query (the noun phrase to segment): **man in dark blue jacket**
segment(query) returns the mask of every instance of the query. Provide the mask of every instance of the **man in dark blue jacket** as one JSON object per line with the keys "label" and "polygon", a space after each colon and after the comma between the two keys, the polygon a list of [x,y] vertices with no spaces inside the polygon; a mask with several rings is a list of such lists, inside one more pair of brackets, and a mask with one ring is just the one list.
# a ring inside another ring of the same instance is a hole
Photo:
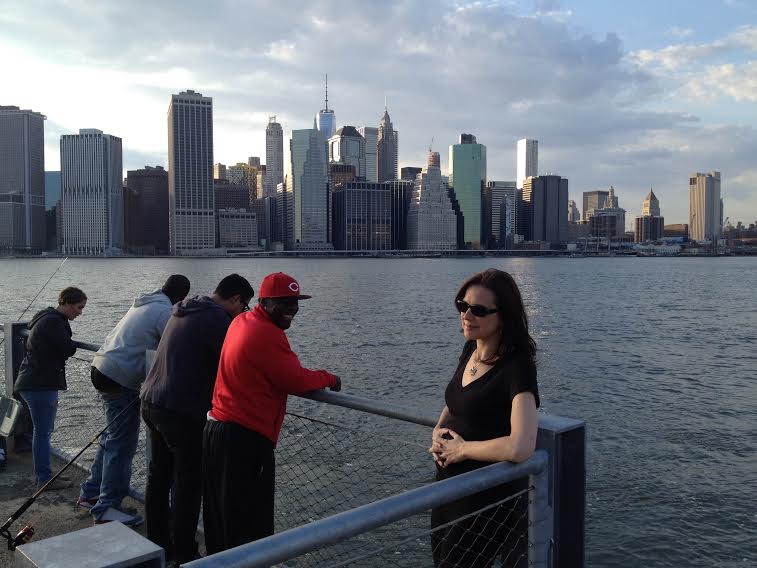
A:
{"label": "man in dark blue jacket", "polygon": [[[210,408],[220,354],[227,330],[233,318],[247,309],[254,292],[248,281],[236,273],[224,278],[210,296],[195,296],[176,305],[161,338],[154,363],[141,390],[142,413],[150,443],[150,459],[145,497],[147,537],[166,550],[166,555],[178,564],[190,561],[198,555],[195,537],[202,495],[202,441],[207,412]],[[169,495],[173,487],[172,509],[169,506]]]}

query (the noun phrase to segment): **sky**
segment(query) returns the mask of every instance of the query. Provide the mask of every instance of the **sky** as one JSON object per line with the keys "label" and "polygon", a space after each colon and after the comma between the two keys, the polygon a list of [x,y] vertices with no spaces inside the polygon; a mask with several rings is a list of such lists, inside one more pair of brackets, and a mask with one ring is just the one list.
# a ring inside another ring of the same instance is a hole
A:
{"label": "sky", "polygon": [[45,169],[59,171],[59,136],[94,127],[123,139],[124,170],[167,164],[167,110],[171,95],[190,88],[214,99],[214,161],[230,165],[256,155],[265,160],[265,128],[269,115],[276,115],[285,131],[312,127],[314,114],[323,107],[324,74],[329,75],[329,105],[336,113],[337,125],[377,126],[386,102],[399,139],[400,166],[425,166],[430,145],[441,154],[443,171],[447,169],[448,149],[465,131],[487,146],[489,180],[515,180],[517,139],[527,137],[539,140],[539,173],[567,176],[570,196],[582,208],[581,192],[614,187],[630,224],[652,187],[667,223],[688,222],[688,177],[695,172],[721,171],[725,214],[732,221],[757,221],[757,0],[567,0],[477,1],[387,0],[343,2],[318,0],[259,2],[239,0],[21,1],[0,0],[0,104],[32,109],[45,114]]}

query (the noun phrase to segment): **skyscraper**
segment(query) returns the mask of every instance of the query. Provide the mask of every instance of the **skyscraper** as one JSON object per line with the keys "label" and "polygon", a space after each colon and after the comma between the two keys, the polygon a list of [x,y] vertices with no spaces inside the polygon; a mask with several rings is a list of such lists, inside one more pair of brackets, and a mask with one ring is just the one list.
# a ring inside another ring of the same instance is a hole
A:
{"label": "skyscraper", "polygon": [[574,200],[568,200],[568,223],[576,223],[581,220],[580,212],[578,209]]}
{"label": "skyscraper", "polygon": [[609,191],[599,190],[593,191],[583,192],[583,202],[582,219],[588,221],[595,210],[601,209],[605,207],[605,203],[609,195]]}
{"label": "skyscraper", "polygon": [[333,245],[335,250],[389,250],[392,245],[392,212],[393,196],[390,185],[363,181],[348,181],[332,187],[332,193]]}
{"label": "skyscraper", "polygon": [[647,215],[645,216],[638,216],[635,218],[634,235],[635,235],[634,242],[641,243],[658,240],[663,237],[664,231],[664,217]]}
{"label": "skyscraper", "polygon": [[175,255],[215,247],[215,221],[213,179],[213,114],[212,99],[192,90],[188,90],[172,96],[168,111],[169,197],[169,236],[171,253]]}
{"label": "skyscraper", "polygon": [[485,218],[483,204],[483,196],[487,170],[486,147],[476,142],[476,137],[471,134],[461,134],[459,144],[449,146],[449,178],[464,217],[464,239],[466,246],[478,250],[486,240],[489,234],[489,229],[485,225]]}
{"label": "skyscraper", "polygon": [[16,253],[40,253],[45,246],[45,183],[44,160],[44,121],[46,117],[40,113],[29,110],[22,110],[15,106],[0,106],[0,250]]}
{"label": "skyscraper", "polygon": [[296,249],[331,249],[329,230],[329,205],[328,162],[323,137],[317,129],[292,130],[290,145],[290,172],[287,178],[286,201],[293,201],[293,226],[291,236],[291,244]]}
{"label": "skyscraper", "polygon": [[608,238],[619,237],[623,237],[625,233],[625,210],[619,206],[619,200],[615,194],[614,187],[610,186],[609,191],[605,192],[607,195],[601,208],[589,210],[589,225],[592,236]]}
{"label": "skyscraper", "polygon": [[[237,165],[226,167],[226,178],[230,184],[242,186],[246,187],[248,191],[248,202],[244,207],[249,207],[252,202],[258,197],[259,192],[257,184],[258,180],[258,167],[252,166],[246,163],[237,163]],[[220,207],[216,206],[217,211]]]}
{"label": "skyscraper", "polygon": [[124,235],[125,247],[128,252],[143,254],[167,254],[169,250],[169,233],[168,229],[169,207],[168,174],[161,166],[151,167],[147,165],[144,169],[127,171],[125,192]]}
{"label": "skyscraper", "polygon": [[336,130],[336,125],[335,114],[333,110],[328,108],[328,77],[326,74],[325,93],[325,107],[318,112],[315,118],[316,127],[326,141],[334,135]]}
{"label": "skyscraper", "polygon": [[378,128],[374,127],[361,126],[357,128],[358,131],[365,140],[365,154],[366,172],[365,177],[368,182],[378,182],[378,164],[377,157],[378,135]]}
{"label": "skyscraper", "polygon": [[379,182],[390,181],[397,179],[398,161],[398,132],[394,130],[387,108],[385,106],[385,110],[380,122],[378,129],[377,148],[377,173]]}
{"label": "skyscraper", "polygon": [[516,180],[517,188],[522,189],[525,178],[538,175],[538,140],[524,138],[517,141],[516,147],[517,149]]}
{"label": "skyscraper", "polygon": [[422,172],[422,168],[418,167],[411,167],[410,166],[401,168],[401,172],[400,177],[401,180],[414,181],[417,175]]}
{"label": "skyscraper", "polygon": [[642,216],[660,216],[660,206],[658,198],[655,195],[652,189],[650,187],[650,191],[643,202],[642,211]]}
{"label": "skyscraper", "polygon": [[61,171],[44,171],[45,181],[45,210],[48,211],[53,209],[61,198]]}
{"label": "skyscraper", "polygon": [[486,186],[485,197],[485,216],[489,221],[485,224],[490,227],[490,236],[486,246],[504,248],[509,235],[511,239],[515,229],[516,201],[516,181],[489,181]]}
{"label": "skyscraper", "polygon": [[705,174],[701,173],[692,174],[689,180],[689,223],[690,239],[697,241],[716,241],[721,235],[722,208],[721,193],[721,177],[719,171],[713,171]]}
{"label": "skyscraper", "polygon": [[664,234],[664,217],[661,217],[659,201],[651,189],[642,203],[642,215],[636,217],[634,226],[635,242],[640,243],[651,241],[655,241],[662,238]]}
{"label": "skyscraper", "polygon": [[441,175],[439,152],[429,152],[428,166],[421,174],[416,177],[407,215],[407,248],[413,250],[453,250],[457,248],[457,219],[448,194],[448,188]]}
{"label": "skyscraper", "polygon": [[568,206],[568,179],[557,175],[546,175],[525,178],[523,189],[523,197],[524,205],[527,210],[529,229],[526,236],[526,240],[554,243],[562,243],[567,241],[568,235],[568,221],[566,213]]}
{"label": "skyscraper", "polygon": [[328,139],[328,157],[330,162],[341,164],[352,165],[355,169],[356,176],[362,180],[366,180],[366,141],[354,126],[343,126],[336,131],[335,135]]}
{"label": "skyscraper", "polygon": [[276,116],[271,116],[266,130],[266,158],[263,197],[275,197],[277,185],[284,182],[284,162],[283,139],[283,131],[281,126],[276,120]]}
{"label": "skyscraper", "polygon": [[55,251],[59,250],[58,243],[58,235],[60,231],[57,221],[59,217],[59,212],[61,200],[61,171],[45,171],[44,175],[45,181],[45,225],[46,241],[45,250],[50,251]]}
{"label": "skyscraper", "polygon": [[124,229],[122,167],[122,139],[95,129],[80,129],[79,135],[61,135],[60,146],[63,221],[62,225],[63,253],[78,255],[104,255],[124,246]]}

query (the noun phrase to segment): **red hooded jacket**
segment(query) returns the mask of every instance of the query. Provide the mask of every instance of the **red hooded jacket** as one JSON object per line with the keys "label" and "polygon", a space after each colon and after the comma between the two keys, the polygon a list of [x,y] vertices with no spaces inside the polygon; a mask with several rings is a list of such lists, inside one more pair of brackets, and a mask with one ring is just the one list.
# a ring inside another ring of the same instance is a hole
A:
{"label": "red hooded jacket", "polygon": [[324,370],[310,370],[302,367],[297,356],[291,349],[285,332],[276,326],[262,307],[258,304],[253,310],[237,316],[230,325],[222,349],[215,385],[210,417],[219,421],[234,423],[265,436],[276,446],[285,413],[288,394],[298,394],[336,385],[336,376]]}

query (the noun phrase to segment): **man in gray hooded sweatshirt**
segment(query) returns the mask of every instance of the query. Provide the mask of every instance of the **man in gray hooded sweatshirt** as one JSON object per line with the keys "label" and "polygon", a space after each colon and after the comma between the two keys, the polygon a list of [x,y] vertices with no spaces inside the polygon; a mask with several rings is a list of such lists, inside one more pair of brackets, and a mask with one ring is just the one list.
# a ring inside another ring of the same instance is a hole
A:
{"label": "man in gray hooded sweatshirt", "polygon": [[130,526],[141,524],[143,518],[130,511],[121,510],[121,502],[129,491],[132,463],[137,447],[140,423],[140,405],[138,401],[139,391],[146,375],[146,349],[156,349],[171,314],[172,306],[186,297],[190,288],[190,281],[184,275],[171,275],[160,290],[138,296],[125,315],[108,335],[92,361],[91,379],[102,400],[107,424],[113,421],[120,412],[125,411],[101,438],[89,477],[82,485],[77,503],[80,508],[89,509],[97,524],[116,520]]}

